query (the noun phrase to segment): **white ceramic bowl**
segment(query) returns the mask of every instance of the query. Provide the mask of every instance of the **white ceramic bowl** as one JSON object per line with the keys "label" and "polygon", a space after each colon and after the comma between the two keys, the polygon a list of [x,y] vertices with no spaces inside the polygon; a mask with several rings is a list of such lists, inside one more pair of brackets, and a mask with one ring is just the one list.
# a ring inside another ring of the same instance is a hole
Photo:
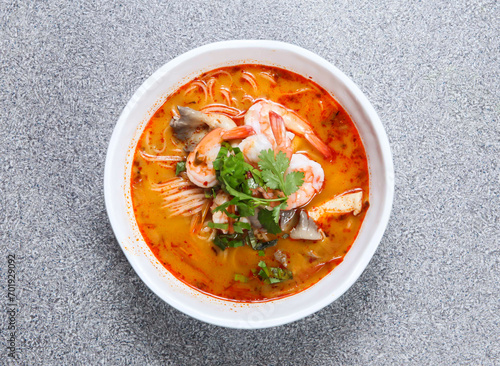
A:
{"label": "white ceramic bowl", "polygon": [[[264,328],[292,322],[318,311],[338,298],[355,282],[369,262],[379,244],[389,219],[394,189],[394,176],[392,158],[387,137],[378,116],[369,101],[353,82],[334,66],[315,54],[297,46],[275,41],[229,41],[206,45],[188,52],[168,62],[143,83],[125,107],[113,132],[106,158],[104,186],[106,206],[110,221],[118,241],[130,263],[143,281],[161,298],[175,308],[199,320],[222,326],[236,328]],[[310,77],[332,94],[350,115],[358,129],[367,153],[370,173],[370,206],[357,238],[341,264],[315,285],[295,295],[282,299],[260,303],[240,303],[217,299],[197,291],[179,281],[158,262],[143,239],[138,229],[132,207],[129,182],[134,149],[142,132],[150,118],[172,92],[200,73],[217,68],[243,63],[253,63],[276,66]]]}

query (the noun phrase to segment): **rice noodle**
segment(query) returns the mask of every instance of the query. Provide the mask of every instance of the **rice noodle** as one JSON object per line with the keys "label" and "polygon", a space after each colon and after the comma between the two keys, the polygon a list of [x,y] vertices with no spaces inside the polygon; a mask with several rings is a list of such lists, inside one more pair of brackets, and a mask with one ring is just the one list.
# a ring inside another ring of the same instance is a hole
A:
{"label": "rice noodle", "polygon": [[291,96],[301,94],[307,92],[314,92],[314,90],[310,88],[305,88],[292,92],[284,93],[279,97],[286,96]]}
{"label": "rice noodle", "polygon": [[180,116],[180,115],[178,111],[175,107],[172,107],[171,112],[173,116],[179,118]]}
{"label": "rice noodle", "polygon": [[232,102],[231,97],[231,91],[223,87],[220,90],[220,92],[223,96],[225,100],[227,105],[230,106],[231,106]]}
{"label": "rice noodle", "polygon": [[202,225],[205,221],[205,220],[210,208],[210,202],[211,201],[207,200],[204,205],[202,213],[201,222]]}
{"label": "rice noodle", "polygon": [[232,118],[244,114],[245,112],[239,109],[222,104],[212,104],[202,107],[200,111],[206,113],[220,113]]}
{"label": "rice noodle", "polygon": [[184,158],[180,156],[165,155],[161,155],[157,156],[148,154],[143,151],[139,151],[143,159],[147,161],[156,162],[179,162],[183,160],[184,160]]}
{"label": "rice noodle", "polygon": [[178,177],[175,177],[170,179],[163,183],[158,183],[150,182],[151,188],[152,190],[159,191],[166,189],[167,189],[172,186],[183,186],[183,185],[187,186],[191,185],[189,182],[183,179]]}
{"label": "rice noodle", "polygon": [[208,99],[208,92],[206,84],[204,81],[197,80],[192,82],[191,81],[191,86],[185,91],[184,96],[188,95],[190,93],[198,87],[199,87],[203,90],[205,99],[206,102]]}
{"label": "rice noodle", "polygon": [[252,87],[255,93],[257,90],[257,85],[255,77],[252,73],[245,71],[243,71],[241,77],[249,83]]}
{"label": "rice noodle", "polygon": [[324,110],[323,101],[321,100],[319,100],[318,103],[320,107],[322,113]]}
{"label": "rice noodle", "polygon": [[210,78],[220,74],[224,74],[228,76],[231,80],[232,83],[232,77],[229,72],[222,70],[217,70],[212,72],[211,72],[206,75],[205,78]]}
{"label": "rice noodle", "polygon": [[207,85],[208,93],[212,101],[214,101],[214,95],[213,88],[216,81],[216,79],[212,77],[213,78],[210,78],[206,84]]}
{"label": "rice noodle", "polygon": [[190,227],[190,232],[194,234],[197,234],[199,230],[198,230],[200,226],[199,224],[201,216],[201,212],[197,213],[197,214],[192,216]]}
{"label": "rice noodle", "polygon": [[272,85],[276,85],[276,82],[273,76],[270,74],[266,72],[260,72],[259,75],[264,78],[270,81]]}
{"label": "rice noodle", "polygon": [[208,202],[205,197],[203,189],[193,185],[193,184],[185,179],[178,177],[174,177],[163,183],[156,183],[150,182],[151,190],[160,192],[163,202],[162,208],[166,208],[170,210],[170,216],[174,216],[178,215],[183,216],[188,216],[200,213],[204,207]]}
{"label": "rice noodle", "polygon": [[216,235],[216,230],[214,229],[212,229],[207,226],[204,226],[202,223],[202,227],[201,229],[196,235],[197,238],[204,241],[213,241]]}
{"label": "rice noodle", "polygon": [[248,100],[253,104],[255,100],[253,97],[246,94],[241,98],[242,101],[247,100]]}
{"label": "rice noodle", "polygon": [[151,150],[157,154],[160,154],[164,152],[167,146],[166,140],[166,136],[167,128],[165,128],[162,133],[163,146],[161,149],[157,149],[154,147],[152,145],[150,141],[151,136],[151,131],[149,130],[146,135],[146,143]]}

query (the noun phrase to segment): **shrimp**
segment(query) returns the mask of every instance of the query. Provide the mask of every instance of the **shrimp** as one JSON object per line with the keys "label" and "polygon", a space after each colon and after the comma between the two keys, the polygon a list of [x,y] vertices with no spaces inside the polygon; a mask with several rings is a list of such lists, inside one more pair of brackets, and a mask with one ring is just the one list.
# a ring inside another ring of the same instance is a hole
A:
{"label": "shrimp", "polygon": [[244,121],[246,125],[252,126],[257,134],[262,133],[266,136],[273,145],[276,146],[276,141],[272,129],[270,119],[269,112],[274,112],[282,117],[287,130],[291,131],[295,134],[305,138],[314,147],[327,159],[331,158],[333,154],[329,147],[319,138],[313,130],[311,125],[303,118],[293,111],[288,109],[281,105],[267,100],[260,99],[250,107],[245,115]]}
{"label": "shrimp", "polygon": [[243,153],[246,161],[251,164],[258,164],[260,153],[265,150],[273,149],[273,140],[275,143],[275,149],[282,151],[290,158],[293,152],[292,149],[291,140],[287,134],[283,118],[271,110],[269,114],[270,125],[273,138],[272,141],[263,133],[256,134],[245,139],[238,146]]}
{"label": "shrimp", "polygon": [[[214,212],[215,208],[229,201],[231,197],[226,193],[221,191],[217,193],[217,194],[213,201],[213,203],[211,207],[212,215],[212,221],[217,224],[224,224],[229,222],[229,219],[225,212],[220,211]],[[226,232],[227,234],[227,230],[223,230],[225,234]]]}
{"label": "shrimp", "polygon": [[[230,201],[231,197],[230,195],[222,191],[219,191],[214,199],[211,207],[212,215],[212,219],[213,223],[220,224],[228,224],[228,230],[222,229],[223,233],[233,232],[233,227],[232,225],[234,220],[229,218],[226,213],[221,211],[213,212],[217,207],[225,203]],[[241,216],[240,222],[250,223],[249,219]],[[234,213],[235,206],[228,206],[228,212]]]}
{"label": "shrimp", "polygon": [[227,130],[221,128],[217,128],[208,133],[198,144],[194,150],[189,154],[186,163],[186,172],[190,181],[196,185],[203,188],[209,188],[215,186],[217,182],[216,174],[213,163],[217,156],[221,147],[221,143],[226,140],[241,139],[253,134],[254,130],[248,126],[240,126]]}
{"label": "shrimp", "polygon": [[316,194],[322,190],[324,182],[324,171],[320,164],[308,158],[304,155],[296,153],[292,155],[289,166],[285,174],[285,175],[293,171],[304,172],[304,181],[297,191],[288,197],[286,210],[290,210],[296,208],[304,206],[312,200]]}
{"label": "shrimp", "polygon": [[269,111],[269,117],[270,123],[273,134],[276,141],[276,149],[285,153],[290,160],[293,153],[291,140],[287,134],[284,119],[278,114],[273,111]]}
{"label": "shrimp", "polygon": [[274,148],[264,134],[256,134],[251,136],[244,139],[238,146],[242,152],[246,161],[251,164],[257,164],[259,160],[259,156],[262,151]]}

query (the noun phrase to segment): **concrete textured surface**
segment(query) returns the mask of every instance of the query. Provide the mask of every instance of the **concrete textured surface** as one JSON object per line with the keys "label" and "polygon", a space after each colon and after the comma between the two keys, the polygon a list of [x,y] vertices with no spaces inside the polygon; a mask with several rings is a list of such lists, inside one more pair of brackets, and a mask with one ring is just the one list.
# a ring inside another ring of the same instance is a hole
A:
{"label": "concrete textured surface", "polygon": [[[500,168],[500,7],[498,1],[403,1],[391,0],[369,1],[176,1],[1,1],[0,6],[0,279],[0,365],[200,365],[363,365],[367,364],[490,365],[500,364]],[[308,318],[282,327],[252,331],[224,329],[189,318],[163,302],[146,287],[128,264],[115,239],[104,208],[102,184],[106,149],[115,123],[125,104],[142,82],[165,62],[186,51],[211,42],[232,39],[273,39],[297,44],[324,57],[345,72],[364,91],[380,115],[388,135],[394,157],[396,186],[394,206],[389,226],[375,256],[356,284],[336,302]],[[16,255],[16,359],[8,357],[9,329],[7,272],[9,254]]]}

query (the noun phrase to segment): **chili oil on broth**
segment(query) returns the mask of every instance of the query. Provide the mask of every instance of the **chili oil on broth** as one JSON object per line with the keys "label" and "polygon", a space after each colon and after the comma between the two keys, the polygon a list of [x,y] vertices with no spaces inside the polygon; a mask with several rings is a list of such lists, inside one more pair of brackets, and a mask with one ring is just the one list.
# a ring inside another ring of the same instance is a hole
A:
{"label": "chili oil on broth", "polygon": [[[173,274],[188,285],[214,296],[237,301],[262,301],[294,294],[313,285],[340,263],[357,236],[368,206],[369,188],[369,176],[365,151],[358,133],[348,114],[326,91],[313,82],[297,74],[279,68],[257,65],[240,65],[218,69],[202,75],[183,86],[169,97],[148,123],[137,145],[132,169],[131,188],[134,212],[141,233],[158,260]],[[332,161],[327,161],[304,139],[296,136],[293,142],[295,152],[304,152],[323,167],[325,174],[324,188],[305,208],[316,206],[350,189],[359,188],[363,190],[364,210],[357,216],[350,214],[332,216],[319,224],[326,236],[320,241],[280,239],[277,245],[266,250],[263,257],[249,247],[227,248],[224,252],[217,248],[210,241],[202,240],[191,234],[191,217],[169,216],[168,209],[162,209],[162,199],[159,192],[151,190],[151,183],[160,183],[175,176],[175,164],[161,164],[144,160],[139,151],[154,155],[175,155],[186,157],[181,144],[175,141],[169,123],[177,106],[185,106],[198,110],[212,103],[228,104],[245,111],[253,104],[252,99],[264,98],[279,103],[296,112],[310,123],[318,135],[335,152]],[[280,267],[274,256],[276,249],[288,255],[288,267],[293,273],[293,280],[270,285],[253,276],[251,270],[257,268],[259,261],[264,260],[268,266]],[[236,273],[249,277],[247,284],[233,280]],[[257,85],[252,85],[250,74]]]}

